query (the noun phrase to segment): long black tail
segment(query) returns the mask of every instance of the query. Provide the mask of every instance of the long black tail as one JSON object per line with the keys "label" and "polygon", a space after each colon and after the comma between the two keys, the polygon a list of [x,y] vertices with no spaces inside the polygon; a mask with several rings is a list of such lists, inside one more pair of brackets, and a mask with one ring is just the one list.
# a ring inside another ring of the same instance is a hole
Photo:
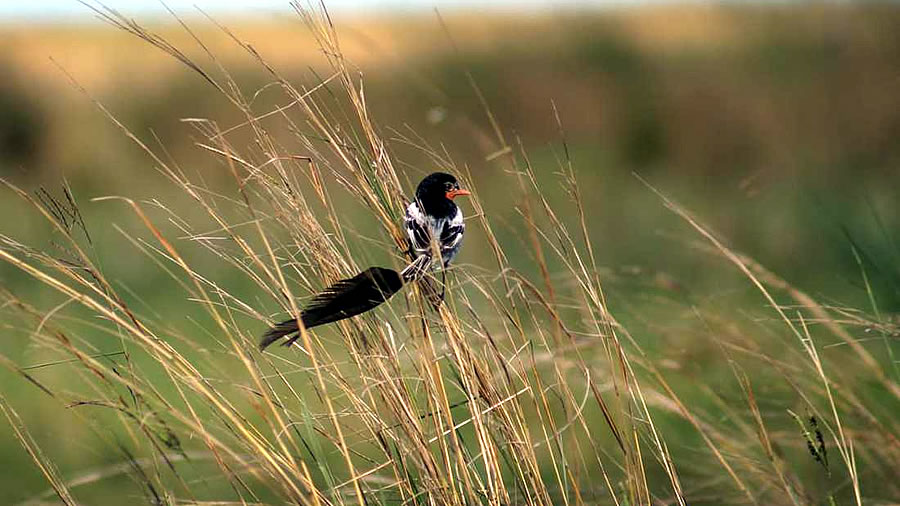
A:
{"label": "long black tail", "polygon": [[[301,319],[306,329],[341,320],[369,311],[386,301],[403,287],[404,279],[397,271],[385,268],[372,267],[354,277],[336,282],[314,297],[312,301],[301,312]],[[277,324],[269,329],[261,338],[259,345],[261,351],[279,339],[297,332],[299,327],[295,318]],[[283,344],[288,347],[299,337],[295,335]]]}
{"label": "long black tail", "polygon": [[[261,338],[259,344],[259,350],[262,351],[267,347],[281,338],[299,331],[299,328],[296,319],[290,319],[276,324],[268,329]],[[288,341],[293,342],[294,338]]]}

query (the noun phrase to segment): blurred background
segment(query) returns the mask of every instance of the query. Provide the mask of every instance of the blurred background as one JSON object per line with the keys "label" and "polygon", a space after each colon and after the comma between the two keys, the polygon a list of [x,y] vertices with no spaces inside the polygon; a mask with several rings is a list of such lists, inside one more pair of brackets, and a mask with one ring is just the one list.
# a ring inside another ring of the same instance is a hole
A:
{"label": "blurred background", "polygon": [[[765,309],[734,270],[689,246],[697,238],[634,176],[635,172],[685,207],[727,242],[797,287],[832,305],[871,309],[872,298],[887,319],[900,311],[900,8],[891,3],[807,2],[640,3],[506,1],[488,6],[474,1],[417,2],[410,0],[361,2],[329,1],[347,55],[363,74],[370,111],[411,183],[431,170],[427,157],[403,140],[413,137],[446,150],[458,166],[468,166],[481,201],[495,223],[510,224],[498,230],[502,243],[518,244],[516,197],[497,181],[507,181],[495,159],[491,125],[474,82],[511,144],[523,147],[553,203],[568,204],[557,174],[567,150],[592,207],[587,210],[612,309],[627,323],[668,329],[643,344],[685,366],[699,369],[717,359],[707,345],[675,331],[689,304]],[[163,52],[102,22],[77,1],[3,2],[0,14],[0,176],[31,192],[43,187],[58,194],[65,178],[81,203],[96,252],[117,282],[142,295],[142,303],[167,316],[185,303],[159,287],[146,262],[108,223],[140,229],[117,205],[88,201],[107,194],[164,201],[175,209],[189,204],[182,194],[154,170],[153,162],[96,109],[93,97],[146,142],[208,180],[231,178],[208,152],[197,147],[198,133],[183,118],[212,118],[225,129],[242,119],[218,92]],[[314,40],[286,2],[168,2],[226,66],[261,112],[282,103],[265,89],[271,78],[230,37],[190,5],[198,3],[204,12],[252,46],[283,75],[309,85],[322,62]],[[54,243],[48,226],[7,191],[0,196],[0,233],[40,248]],[[30,402],[34,388],[2,375],[3,392],[40,437],[56,441],[69,430],[56,424],[59,409]],[[204,52],[157,3],[108,1],[202,61]],[[47,488],[37,470],[0,476],[0,503],[24,500]],[[21,364],[38,363],[20,326],[8,325],[0,349]],[[0,265],[0,283],[21,297],[38,296],[40,290],[9,265]],[[491,252],[474,234],[459,257],[462,264],[491,269]],[[0,462],[31,465],[6,428],[0,426]],[[104,463],[104,457],[70,442],[62,460]],[[365,211],[348,203],[348,223],[366,224]],[[533,270],[533,259],[524,246],[512,265]],[[224,265],[210,273],[226,284],[233,273]],[[872,284],[871,295],[863,285],[863,272]],[[59,368],[41,374],[66,374]]]}

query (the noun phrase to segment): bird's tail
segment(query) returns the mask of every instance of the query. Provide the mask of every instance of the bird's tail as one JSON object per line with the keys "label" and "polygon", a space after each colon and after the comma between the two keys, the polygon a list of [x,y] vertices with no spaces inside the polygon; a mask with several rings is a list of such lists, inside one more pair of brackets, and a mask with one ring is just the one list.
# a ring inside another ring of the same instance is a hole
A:
{"label": "bird's tail", "polygon": [[[317,326],[342,320],[369,311],[389,299],[405,285],[400,274],[391,269],[372,267],[353,277],[337,281],[315,296],[301,312],[300,317],[304,328],[309,329]],[[290,319],[277,324],[270,328],[261,338],[259,345],[260,352],[280,338],[299,332],[297,319]],[[289,346],[295,342],[299,335],[295,335],[284,342],[283,346]]]}
{"label": "bird's tail", "polygon": [[[353,277],[336,282],[315,296],[301,312],[300,316],[303,326],[307,329],[345,319],[371,310],[387,300],[409,282],[415,280],[423,294],[433,308],[437,309],[443,300],[443,288],[439,293],[436,281],[428,272],[431,265],[431,255],[420,255],[399,273],[391,269],[373,267]],[[290,319],[279,323],[268,329],[261,338],[259,344],[260,351],[282,338],[299,332],[297,319]],[[281,344],[288,347],[297,340],[298,335],[294,335]]]}
{"label": "bird's tail", "polygon": [[298,323],[296,319],[291,319],[279,323],[269,328],[261,338],[259,345],[260,352],[267,347],[278,340],[283,337],[299,331]]}

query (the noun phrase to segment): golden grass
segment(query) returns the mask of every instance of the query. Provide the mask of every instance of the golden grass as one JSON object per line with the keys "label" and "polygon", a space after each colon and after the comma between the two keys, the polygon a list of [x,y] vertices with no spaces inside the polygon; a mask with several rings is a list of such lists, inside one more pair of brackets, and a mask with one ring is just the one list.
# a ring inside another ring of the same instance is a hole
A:
{"label": "golden grass", "polygon": [[[500,47],[552,48],[566,43],[566,32],[559,27],[580,19],[596,28],[623,34],[638,47],[651,52],[676,52],[693,47],[716,47],[721,49],[745,43],[758,35],[737,10],[723,6],[672,5],[660,7],[638,7],[585,12],[564,10],[549,14],[513,13],[486,14],[457,11],[442,13],[440,22],[433,13],[383,16],[342,16],[338,26],[342,36],[341,50],[346,58],[362,68],[384,67],[455,50],[475,54]],[[162,77],[180,72],[178,64],[165,54],[135,40],[125,41],[95,22],[17,25],[0,23],[0,45],[9,64],[29,78],[41,82],[56,82],[57,71],[48,60],[52,55],[92,90],[103,92],[120,85],[123,77],[140,82],[141,76],[154,77],[149,86]],[[302,68],[319,61],[319,49],[312,34],[301,29],[293,17],[286,14],[267,18],[216,18],[242,40],[251,41],[255,50],[273,67],[283,71]],[[247,65],[247,53],[234,43],[231,36],[216,27],[199,11],[178,12],[222,63],[228,66]],[[145,25],[148,30],[179,46],[193,44],[192,37],[167,17]],[[810,19],[797,25],[816,24],[821,14],[842,15],[823,6],[818,10],[807,9],[803,14]],[[442,28],[442,24],[455,35],[451,44]],[[763,17],[765,12],[748,11],[746,16]]]}
{"label": "golden grass", "polygon": [[[397,267],[401,263],[404,237],[400,224],[410,177],[401,173],[366,107],[365,86],[325,10],[297,8],[331,73],[307,87],[290,82],[258,51],[220,27],[222,35],[266,71],[288,105],[275,111],[255,111],[210,44],[201,46],[213,57],[205,66],[183,55],[177,43],[106,10],[107,21],[147,42],[202,76],[246,118],[241,125],[224,129],[211,120],[192,119],[202,148],[234,178],[228,195],[193,176],[97,105],[150,158],[163,176],[206,215],[194,222],[172,214],[170,221],[188,240],[170,238],[148,208],[167,210],[163,202],[137,202],[124,197],[101,198],[138,216],[153,240],[128,237],[135,248],[182,287],[184,297],[200,303],[223,359],[212,356],[197,339],[177,333],[134,310],[85,247],[76,199],[45,202],[8,184],[8,192],[28,202],[63,237],[65,258],[3,238],[0,258],[94,316],[94,328],[120,339],[125,368],[99,358],[86,337],[70,331],[54,309],[37,308],[7,292],[5,304],[34,319],[33,340],[60,351],[81,366],[77,373],[94,388],[91,405],[111,410],[142,458],[127,455],[147,491],[161,503],[228,501],[245,504],[272,501],[306,504],[687,504],[703,497],[703,487],[683,476],[705,474],[715,482],[716,503],[809,504],[817,502],[778,448],[800,437],[770,431],[751,379],[735,361],[728,362],[745,397],[729,403],[710,386],[694,386],[722,404],[733,425],[689,402],[608,308],[586,223],[590,209],[572,163],[564,158],[556,168],[573,206],[556,209],[542,195],[525,147],[510,143],[484,103],[494,131],[486,133],[496,147],[491,158],[506,169],[510,187],[520,195],[525,237],[539,267],[536,277],[512,268],[476,189],[470,227],[482,227],[496,264],[490,272],[458,271],[446,303],[435,313],[416,291],[371,315],[338,322],[331,333],[301,331],[300,343],[288,351],[256,352],[257,335],[271,320],[255,303],[221,287],[181,254],[185,244],[199,245],[219,261],[240,270],[281,312],[297,316],[304,295],[365,267],[346,254],[356,239],[336,210],[336,198],[358,198],[376,222]],[[837,449],[842,465],[829,464],[850,483],[852,501],[860,505],[866,489],[859,472],[859,447],[865,445],[868,468],[890,472],[899,452],[896,423],[855,398],[852,387],[860,380],[826,363],[812,334],[808,314],[849,345],[864,367],[856,370],[897,395],[896,378],[843,330],[834,313],[727,246],[685,210],[661,194],[661,200],[709,242],[697,248],[730,261],[748,278],[783,322],[782,332],[793,337],[800,357],[768,355],[754,336],[737,331],[720,341],[724,357],[750,353],[773,364],[826,431],[808,430],[805,441]],[[213,461],[230,490],[229,497],[198,498],[177,464],[199,448]],[[18,438],[64,503],[76,503],[48,457],[42,454],[10,407],[0,403]],[[690,424],[705,446],[702,462],[685,457],[657,420],[670,412]],[[63,388],[38,382],[25,369],[3,356],[2,364],[66,405],[88,402]],[[470,179],[469,168],[455,165],[447,154],[410,138],[442,170]],[[845,424],[848,417],[877,422],[876,441],[859,440]],[[292,138],[274,138],[262,118],[280,120],[291,127]],[[145,355],[165,378],[153,381],[131,359]],[[805,311],[780,306],[772,290],[789,292]],[[251,130],[253,145],[231,146],[230,133]],[[564,266],[564,282],[547,267],[550,258]],[[570,231],[560,213],[577,215],[577,228]],[[204,41],[204,34],[188,30],[184,40]],[[293,370],[303,370],[309,383],[297,381]],[[859,326],[874,324],[860,315]]]}

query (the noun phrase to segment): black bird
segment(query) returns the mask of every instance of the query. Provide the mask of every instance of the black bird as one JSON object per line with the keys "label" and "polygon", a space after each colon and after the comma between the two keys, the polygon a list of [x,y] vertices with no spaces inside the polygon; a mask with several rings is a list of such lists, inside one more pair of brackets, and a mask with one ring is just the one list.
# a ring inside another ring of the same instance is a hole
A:
{"label": "black bird", "polygon": [[455,197],[470,194],[467,190],[461,189],[455,177],[449,174],[436,172],[423,179],[417,187],[415,198],[406,208],[405,226],[409,240],[408,254],[413,262],[400,273],[406,281],[419,278],[431,266],[434,250],[432,242],[435,241],[445,270],[458,252],[461,245],[465,228],[462,212],[454,201]]}
{"label": "black bird", "polygon": [[[449,174],[436,172],[423,179],[416,189],[415,199],[407,206],[404,224],[409,241],[407,253],[412,262],[399,273],[391,269],[372,267],[351,278],[336,282],[314,297],[310,303],[301,311],[301,321],[306,329],[351,317],[371,310],[387,300],[402,288],[404,284],[414,280],[422,281],[426,296],[435,307],[443,300],[443,292],[439,295],[424,275],[431,270],[437,251],[444,272],[458,252],[461,245],[465,227],[462,212],[453,200],[456,196],[469,195],[469,191],[461,189],[455,177]],[[269,329],[261,338],[259,345],[261,351],[282,337],[299,332],[297,319],[290,319],[277,324]],[[299,336],[293,336],[282,344],[289,347]]]}

